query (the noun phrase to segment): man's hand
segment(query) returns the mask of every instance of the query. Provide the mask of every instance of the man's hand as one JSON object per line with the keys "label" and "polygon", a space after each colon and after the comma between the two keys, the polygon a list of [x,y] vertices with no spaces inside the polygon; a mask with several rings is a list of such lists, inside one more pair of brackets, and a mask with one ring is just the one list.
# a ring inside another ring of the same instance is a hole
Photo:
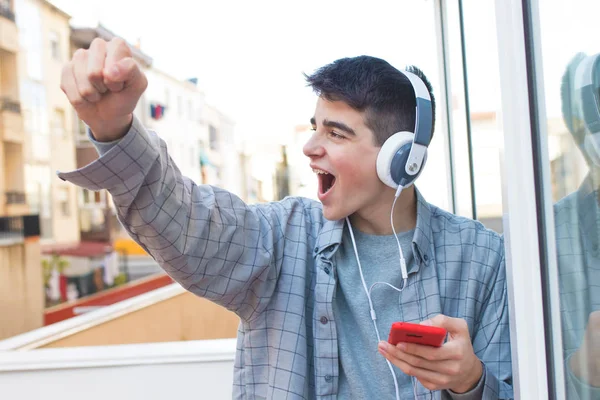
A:
{"label": "man's hand", "polygon": [[570,367],[576,377],[591,386],[600,387],[600,311],[594,311],[589,315],[588,323],[581,346],[573,355],[570,360]]}
{"label": "man's hand", "polygon": [[438,315],[432,319],[421,323],[441,327],[447,330],[449,334],[448,341],[439,348],[411,343],[399,343],[396,347],[384,341],[379,343],[379,350],[382,355],[406,374],[417,378],[423,386],[430,390],[437,390],[448,389],[457,393],[464,393],[469,391],[477,385],[483,373],[482,363],[474,353],[470,338],[467,323],[463,320],[442,315]]}
{"label": "man's hand", "polygon": [[79,49],[74,54],[72,60],[62,69],[61,88],[81,119],[90,127],[96,140],[103,142],[115,140],[125,135],[131,125],[133,112],[138,101],[147,86],[147,79],[134,60],[130,49],[123,39],[115,38],[109,42],[96,38],[91,44],[89,50]]}

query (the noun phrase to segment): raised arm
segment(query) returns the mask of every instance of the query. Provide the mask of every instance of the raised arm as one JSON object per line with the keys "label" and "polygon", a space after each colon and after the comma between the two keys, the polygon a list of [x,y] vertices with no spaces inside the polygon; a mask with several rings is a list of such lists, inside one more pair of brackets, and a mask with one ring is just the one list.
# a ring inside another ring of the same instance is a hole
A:
{"label": "raised arm", "polygon": [[182,175],[167,153],[165,144],[155,133],[147,131],[131,113],[147,85],[146,78],[131,56],[130,50],[122,40],[115,39],[108,43],[96,39],[89,50],[79,50],[63,71],[62,88],[81,119],[90,127],[94,139],[99,142],[113,142],[113,146],[94,162],[79,170],[59,174],[60,178],[92,190],[107,189],[113,197],[120,220],[132,237],[154,257],[165,270],[186,289],[221,304],[234,311],[244,319],[250,319],[265,308],[274,290],[283,259],[285,237],[306,234],[301,201],[292,199],[258,207],[249,206],[229,192],[206,185],[198,185]]}

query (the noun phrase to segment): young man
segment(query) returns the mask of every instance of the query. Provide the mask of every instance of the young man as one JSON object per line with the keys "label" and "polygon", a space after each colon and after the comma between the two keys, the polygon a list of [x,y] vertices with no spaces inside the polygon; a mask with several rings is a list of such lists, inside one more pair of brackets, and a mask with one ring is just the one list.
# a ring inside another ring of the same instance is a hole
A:
{"label": "young man", "polygon": [[[197,184],[182,176],[169,157],[164,142],[131,115],[147,83],[125,43],[117,38],[108,43],[96,38],[89,50],[78,50],[63,71],[61,86],[80,117],[88,126],[101,158],[80,170],[58,174],[61,178],[91,190],[108,189],[114,198],[120,219],[129,232],[180,285],[237,313],[241,319],[235,368],[234,398],[305,399],[355,398],[359,399],[428,398],[492,399],[512,397],[512,383],[503,242],[501,237],[473,221],[453,216],[427,203],[413,185],[400,192],[380,181],[376,166],[382,143],[395,132],[415,129],[415,107],[417,100],[424,104],[419,109],[431,120],[419,119],[432,134],[434,103],[417,97],[409,76],[429,95],[429,91],[418,77],[400,72],[381,59],[366,57],[338,60],[307,78],[319,96],[313,120],[315,133],[303,149],[318,177],[320,203],[302,198],[287,198],[279,202],[249,206],[226,190]],[[448,329],[448,341],[440,348],[404,343],[394,346],[378,340],[376,326],[386,340],[392,321],[420,322]],[[367,293],[362,289],[377,282],[386,282]],[[399,263],[399,251],[408,256]],[[416,173],[412,164],[405,167]]]}

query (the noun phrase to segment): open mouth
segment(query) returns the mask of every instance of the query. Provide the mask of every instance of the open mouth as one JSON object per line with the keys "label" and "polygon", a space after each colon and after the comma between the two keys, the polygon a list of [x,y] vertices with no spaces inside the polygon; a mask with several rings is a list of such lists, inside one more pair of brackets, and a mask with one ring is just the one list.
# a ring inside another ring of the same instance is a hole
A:
{"label": "open mouth", "polygon": [[317,174],[319,182],[319,194],[324,195],[328,193],[333,187],[335,183],[336,179],[334,175],[327,172],[323,170],[317,169],[312,170]]}

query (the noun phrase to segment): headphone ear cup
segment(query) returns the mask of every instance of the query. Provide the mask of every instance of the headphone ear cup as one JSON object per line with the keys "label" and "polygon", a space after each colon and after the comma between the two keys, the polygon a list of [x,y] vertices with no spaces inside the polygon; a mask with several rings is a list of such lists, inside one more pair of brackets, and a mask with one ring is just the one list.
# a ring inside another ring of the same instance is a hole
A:
{"label": "headphone ear cup", "polygon": [[388,138],[384,143],[378,154],[377,161],[377,173],[379,178],[383,183],[392,188],[397,189],[399,185],[400,181],[399,177],[406,175],[404,170],[413,141],[414,133],[405,131],[396,133]]}
{"label": "headphone ear cup", "polygon": [[[413,175],[408,174],[405,169],[408,162],[408,158],[410,154],[410,145],[407,150],[401,154],[401,157],[397,156],[395,158],[392,162],[392,178],[405,188],[413,184],[420,175],[423,170],[427,160],[427,151],[425,151],[421,165],[420,169]],[[398,163],[398,167],[396,167],[396,160]]]}

